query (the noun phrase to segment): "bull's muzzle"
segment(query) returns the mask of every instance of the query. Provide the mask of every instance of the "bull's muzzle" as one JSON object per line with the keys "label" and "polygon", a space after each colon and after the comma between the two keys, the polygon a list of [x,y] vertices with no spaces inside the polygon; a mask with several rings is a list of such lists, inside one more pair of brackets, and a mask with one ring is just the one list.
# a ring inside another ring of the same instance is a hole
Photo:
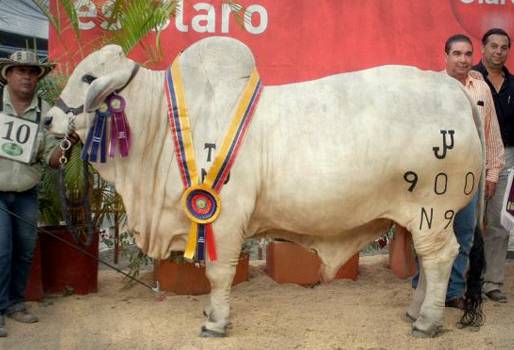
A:
{"label": "bull's muzzle", "polygon": [[45,116],[43,120],[43,124],[46,129],[48,129],[51,125],[53,118],[52,116]]}

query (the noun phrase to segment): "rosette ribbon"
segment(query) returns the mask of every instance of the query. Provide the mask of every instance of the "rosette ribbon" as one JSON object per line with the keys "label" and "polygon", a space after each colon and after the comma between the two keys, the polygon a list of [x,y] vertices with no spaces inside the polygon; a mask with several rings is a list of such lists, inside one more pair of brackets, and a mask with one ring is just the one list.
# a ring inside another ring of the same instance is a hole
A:
{"label": "rosette ribbon", "polygon": [[98,152],[100,152],[100,162],[105,164],[107,149],[107,123],[110,119],[110,132],[111,136],[109,150],[109,156],[114,159],[116,150],[119,149],[120,157],[126,157],[130,149],[130,130],[125,111],[126,102],[120,95],[112,94],[106,100],[96,111],[93,123],[88,132],[85,145],[82,150],[81,157],[85,161],[97,162],[98,156]]}
{"label": "rosette ribbon", "polygon": [[255,69],[250,76],[249,80],[239,99],[236,110],[225,134],[222,145],[205,177],[204,182],[201,182],[195,158],[191,129],[187,112],[183,82],[178,57],[166,72],[165,88],[168,105],[168,117],[182,181],[185,189],[182,196],[182,204],[185,214],[191,221],[184,257],[201,263],[205,261],[205,249],[211,261],[216,261],[215,236],[211,224],[219,217],[221,209],[221,200],[220,193],[245,137],[262,90],[262,83],[258,73]]}

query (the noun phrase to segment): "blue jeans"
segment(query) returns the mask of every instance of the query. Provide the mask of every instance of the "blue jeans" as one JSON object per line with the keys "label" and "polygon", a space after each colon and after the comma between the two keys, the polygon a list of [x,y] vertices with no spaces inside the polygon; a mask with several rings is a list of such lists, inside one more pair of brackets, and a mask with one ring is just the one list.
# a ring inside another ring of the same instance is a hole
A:
{"label": "blue jeans", "polygon": [[478,191],[469,204],[457,213],[454,223],[454,229],[456,238],[460,246],[458,255],[457,256],[452,267],[446,298],[447,301],[463,297],[466,289],[466,274],[469,267],[469,256],[473,243],[474,235],[477,223],[477,217],[476,213],[479,196]]}
{"label": "blue jeans", "polygon": [[[454,230],[457,241],[459,244],[459,252],[453,264],[446,296],[446,301],[448,301],[463,297],[466,289],[466,275],[469,265],[469,255],[473,244],[474,234],[477,223],[477,217],[476,213],[479,197],[479,191],[474,196],[470,203],[456,214],[454,221]],[[419,276],[419,271],[414,277],[412,281],[412,285],[415,289],[417,285]]]}
{"label": "blue jeans", "polygon": [[[10,307],[23,302],[25,298],[26,289],[31,268],[32,260],[37,237],[37,231],[36,227],[37,223],[38,208],[37,197],[37,189],[36,188],[23,192],[0,192],[0,315],[5,314],[6,310]],[[6,209],[15,213],[25,219],[23,221],[4,211]]]}

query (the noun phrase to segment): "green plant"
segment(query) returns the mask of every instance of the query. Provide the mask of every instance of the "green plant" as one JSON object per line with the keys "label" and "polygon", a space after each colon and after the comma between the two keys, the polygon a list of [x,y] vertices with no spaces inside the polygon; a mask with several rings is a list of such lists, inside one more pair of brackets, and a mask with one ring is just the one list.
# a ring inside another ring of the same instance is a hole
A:
{"label": "green plant", "polygon": [[[79,17],[78,12],[90,0],[56,0],[55,15],[50,9],[48,1],[42,0],[32,0],[49,20],[50,24],[56,31],[59,37],[62,32],[71,28],[79,45],[79,51],[82,53],[87,50],[107,44],[119,44],[127,54],[137,45],[141,46],[147,57],[149,62],[154,62],[162,59],[160,35],[161,30],[170,18],[175,16],[180,2],[176,0],[109,0],[105,3],[104,10],[98,13],[99,20],[106,25],[99,38],[95,38],[92,43],[81,38]],[[251,16],[245,11],[245,7],[231,0],[224,1],[231,8],[231,14],[238,24],[242,26],[244,22],[251,22]],[[144,40],[152,30],[156,32],[154,44],[149,44]],[[59,38],[64,46],[66,44]]]}
{"label": "green plant", "polygon": [[[151,258],[142,253],[140,249],[135,246],[134,237],[133,233],[129,231],[125,231],[120,234],[118,242],[122,257],[128,262],[127,266],[128,270],[127,274],[131,277],[138,278],[141,270],[144,266],[150,265],[153,261]],[[104,237],[102,241],[107,247],[114,248],[116,241],[113,237]],[[125,287],[133,286],[134,282],[131,278],[125,277],[127,283]]]}
{"label": "green plant", "polygon": [[[115,213],[116,219],[123,223],[125,219],[125,213],[121,198],[115,191],[113,186],[101,178],[90,164],[88,168],[90,176],[88,182],[90,203],[93,216],[93,224],[96,228],[105,220],[111,220]],[[40,216],[42,223],[56,225],[61,224],[64,220],[62,213],[62,201],[59,194],[59,175],[57,170],[48,168],[44,171],[40,189]],[[67,196],[75,203],[85,196],[83,163],[80,157],[82,146],[78,144],[73,148],[65,169],[65,180]],[[65,85],[68,77],[60,73],[53,73],[39,82],[38,92],[48,103],[54,104]],[[85,225],[84,211],[82,207],[70,209],[72,222],[80,227]]]}

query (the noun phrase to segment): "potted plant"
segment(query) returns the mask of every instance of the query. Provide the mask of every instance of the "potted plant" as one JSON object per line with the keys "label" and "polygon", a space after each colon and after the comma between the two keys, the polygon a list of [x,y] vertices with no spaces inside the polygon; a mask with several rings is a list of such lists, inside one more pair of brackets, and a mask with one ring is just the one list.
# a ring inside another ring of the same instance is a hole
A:
{"label": "potted plant", "polygon": [[[27,294],[28,300],[40,300],[43,296],[43,292],[52,293],[72,292],[79,294],[95,293],[97,289],[99,230],[100,225],[108,220],[117,225],[125,219],[123,203],[112,186],[100,178],[90,165],[85,165],[90,172],[84,173],[84,165],[80,158],[81,146],[77,145],[73,149],[65,170],[64,184],[65,190],[60,190],[59,171],[46,167],[43,173],[39,194],[39,237],[33,260],[32,272]],[[53,103],[59,95],[66,80],[65,76],[54,74],[40,82],[39,92],[48,102]],[[83,198],[88,198],[90,211],[86,210],[83,205]],[[88,220],[92,220],[89,224],[89,233],[87,228]],[[65,225],[67,215],[69,226]],[[64,192],[65,200],[60,192]]]}

